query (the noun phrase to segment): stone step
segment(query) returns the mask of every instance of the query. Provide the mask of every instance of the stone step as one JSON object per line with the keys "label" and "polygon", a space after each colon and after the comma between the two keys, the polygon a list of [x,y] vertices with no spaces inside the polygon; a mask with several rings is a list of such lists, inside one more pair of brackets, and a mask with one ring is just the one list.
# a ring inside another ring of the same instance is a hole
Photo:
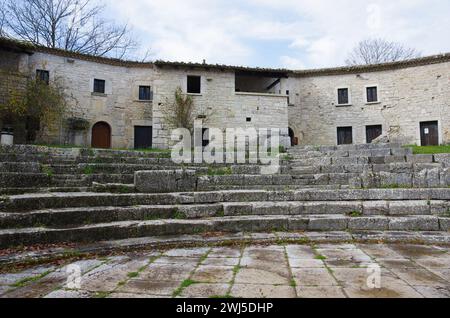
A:
{"label": "stone step", "polygon": [[0,229],[32,227],[37,225],[48,227],[68,227],[79,226],[87,224],[104,223],[120,221],[167,219],[179,218],[184,219],[196,219],[216,216],[283,215],[290,216],[307,215],[318,215],[339,214],[356,217],[369,216],[413,216],[422,215],[449,216],[450,205],[448,201],[381,201],[319,201],[305,202],[297,201],[275,202],[233,202],[209,204],[165,205],[150,205],[118,207],[111,206],[101,207],[85,207],[41,210],[19,213],[0,213]]}
{"label": "stone step", "polygon": [[26,188],[20,187],[22,188],[0,188],[0,196],[29,194],[38,193],[43,193],[62,192],[66,193],[71,192],[86,192],[90,189],[87,187],[52,187],[44,188],[40,187],[30,188]]}
{"label": "stone step", "polygon": [[449,218],[441,218],[434,216],[395,217],[368,217],[356,218],[340,215],[318,215],[310,216],[246,216],[211,218],[195,220],[166,220],[128,221],[88,225],[80,227],[63,229],[43,228],[30,228],[6,230],[0,230],[0,248],[38,244],[50,244],[76,242],[90,242],[119,239],[136,238],[150,236],[181,235],[221,232],[233,233],[248,232],[293,231],[365,231],[369,230],[380,231],[449,231]]}
{"label": "stone step", "polygon": [[411,201],[446,201],[447,205],[450,198],[450,188],[432,189],[307,189],[283,191],[249,190],[235,190],[200,192],[167,193],[159,194],[128,193],[122,194],[85,192],[63,193],[41,193],[5,196],[0,198],[0,211],[7,212],[17,211],[22,212],[45,209],[56,209],[74,207],[95,207],[114,206],[121,207],[139,205],[161,205],[221,203],[238,202],[273,202],[302,201],[306,202],[317,201]]}

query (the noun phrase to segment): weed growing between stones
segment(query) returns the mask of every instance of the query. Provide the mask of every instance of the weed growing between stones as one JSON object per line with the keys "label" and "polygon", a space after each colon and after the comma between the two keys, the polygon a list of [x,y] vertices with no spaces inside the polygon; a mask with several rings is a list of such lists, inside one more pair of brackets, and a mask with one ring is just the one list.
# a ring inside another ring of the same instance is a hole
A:
{"label": "weed growing between stones", "polygon": [[9,286],[17,288],[23,287],[30,283],[37,281],[43,278],[49,274],[51,273],[51,271],[48,271],[36,276],[27,277],[23,279],[22,279],[15,283]]}
{"label": "weed growing between stones", "polygon": [[87,175],[91,175],[95,173],[95,169],[94,166],[86,166],[83,170],[83,174]]}
{"label": "weed growing between stones", "polygon": [[327,259],[328,258],[320,254],[317,254],[315,257],[316,260],[322,260],[323,261]]}
{"label": "weed growing between stones", "polygon": [[172,294],[173,298],[180,296],[184,289],[189,287],[192,285],[197,284],[199,283],[190,279],[185,279],[181,284],[181,286],[176,289]]}
{"label": "weed growing between stones", "polygon": [[54,172],[52,168],[48,165],[41,165],[41,171],[47,175],[48,177],[52,177],[54,174]]}
{"label": "weed growing between stones", "polygon": [[175,208],[173,212],[174,214],[173,218],[177,220],[183,220],[187,219],[187,217],[186,213],[182,212]]}
{"label": "weed growing between stones", "polygon": [[139,276],[139,272],[131,272],[127,274],[127,277],[130,278],[135,278]]}
{"label": "weed growing between stones", "polygon": [[207,175],[210,176],[219,176],[232,175],[232,171],[231,167],[220,168],[216,168],[208,167],[208,170]]}
{"label": "weed growing between stones", "polygon": [[362,217],[363,215],[364,214],[360,211],[352,211],[348,213],[347,212],[347,216],[352,217]]}

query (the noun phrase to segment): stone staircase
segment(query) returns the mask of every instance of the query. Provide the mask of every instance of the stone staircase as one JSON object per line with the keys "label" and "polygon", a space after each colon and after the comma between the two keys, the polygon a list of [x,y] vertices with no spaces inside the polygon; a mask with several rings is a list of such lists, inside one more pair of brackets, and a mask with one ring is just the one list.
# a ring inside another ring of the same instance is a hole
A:
{"label": "stone staircase", "polygon": [[[273,231],[300,232],[305,231],[363,233],[392,232],[447,233],[450,229],[450,183],[445,184],[450,161],[448,155],[413,156],[411,150],[395,145],[356,145],[335,147],[300,147],[291,149],[283,158],[279,174],[261,175],[261,165],[196,165],[182,166],[173,164],[166,154],[123,151],[76,149],[55,149],[26,146],[0,148],[0,186],[4,195],[0,197],[0,248],[39,244],[82,243],[174,235],[206,235],[210,233],[271,232]],[[190,170],[195,178],[193,190],[156,193],[138,193],[134,184],[135,174],[154,175],[154,184],[162,183],[164,172]],[[361,188],[368,174],[383,173],[396,180],[398,174],[411,174],[411,185],[401,187],[399,182]],[[423,176],[427,178],[431,170],[437,178],[436,186],[414,182]]]}

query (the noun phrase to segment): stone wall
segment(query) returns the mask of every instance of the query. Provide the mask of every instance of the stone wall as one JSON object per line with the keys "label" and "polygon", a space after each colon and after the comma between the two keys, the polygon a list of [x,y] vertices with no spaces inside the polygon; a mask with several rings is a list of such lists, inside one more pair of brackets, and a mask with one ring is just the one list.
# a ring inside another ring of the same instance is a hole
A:
{"label": "stone wall", "polygon": [[[201,76],[201,94],[192,94],[196,116],[201,115],[208,116],[204,126],[222,129],[229,128],[280,128],[283,134],[287,136],[287,97],[278,95],[235,92],[235,77],[233,71],[209,71],[169,69],[158,69],[158,78],[155,82],[156,88],[154,114],[154,146],[160,148],[166,148],[169,143],[170,129],[164,125],[164,116],[160,109],[167,103],[173,102],[175,90],[180,86],[185,93],[187,85],[187,75]],[[249,123],[246,118],[252,119]]]}
{"label": "stone wall", "polygon": [[[28,62],[28,56],[27,54],[3,50],[0,49],[0,104],[5,104],[9,102],[12,97],[16,98],[20,98],[24,96],[27,84],[28,76],[27,70],[23,68]],[[26,143],[26,134],[24,122],[15,122],[14,127],[15,143]],[[3,123],[0,117],[0,128],[3,128]]]}
{"label": "stone wall", "polygon": [[[57,80],[62,82],[69,97],[70,108],[68,116],[86,118],[90,123],[90,129],[81,136],[71,140],[67,140],[69,134],[61,131],[58,136],[54,136],[53,142],[72,142],[79,145],[91,145],[91,131],[94,124],[101,121],[106,122],[112,127],[112,148],[134,148],[134,125],[152,126],[152,117],[153,107],[152,102],[142,102],[138,100],[139,85],[154,86],[155,71],[153,67],[141,68],[115,66],[78,59],[70,59],[60,56],[42,53],[36,53],[30,57],[29,70],[33,75],[38,68],[50,71],[50,80]],[[105,95],[93,94],[93,78],[106,80]]]}
{"label": "stone wall", "polygon": [[[383,133],[392,132],[392,136],[404,143],[420,145],[420,122],[427,121],[439,121],[439,134],[441,143],[450,143],[450,62],[392,70],[364,73],[322,76],[308,76],[289,79],[287,86],[291,93],[290,102],[295,105],[289,107],[289,124],[302,144],[310,144],[333,145],[337,144],[337,127],[353,126],[353,143],[366,143],[365,125],[383,125]],[[337,88],[348,87],[350,91],[351,106],[337,106]],[[380,103],[366,104],[366,86],[377,85]]]}
{"label": "stone wall", "polygon": [[[26,63],[29,74],[35,74],[36,69],[50,70],[50,79],[60,79],[70,95],[71,112],[67,116],[85,118],[92,124],[86,133],[74,136],[64,131],[53,137],[53,142],[75,143],[81,145],[90,145],[92,125],[100,121],[108,122],[112,129],[112,148],[134,148],[134,126],[153,126],[153,148],[167,148],[170,144],[170,129],[165,125],[161,109],[168,103],[173,102],[175,90],[179,87],[186,93],[187,75],[201,76],[202,94],[192,95],[195,107],[195,116],[204,115],[208,117],[205,127],[230,128],[280,128],[283,135],[287,135],[288,126],[293,129],[301,144],[335,145],[337,141],[337,127],[353,126],[353,143],[366,143],[365,127],[369,125],[382,125],[384,133],[404,143],[420,144],[420,121],[439,121],[440,143],[450,143],[449,83],[450,62],[362,73],[350,72],[337,75],[304,74],[291,73],[289,78],[283,79],[277,88],[283,92],[290,90],[289,105],[286,95],[235,92],[235,70],[231,68],[156,66],[150,63],[142,64],[112,63],[88,60],[84,58],[68,58],[56,53],[35,52]],[[351,106],[337,106],[337,89],[343,87],[350,88]],[[138,85],[152,86],[153,102],[138,102]],[[374,85],[378,86],[379,103],[365,104],[365,88]],[[94,78],[106,80],[106,95],[92,94]],[[282,138],[283,145],[286,140]]]}

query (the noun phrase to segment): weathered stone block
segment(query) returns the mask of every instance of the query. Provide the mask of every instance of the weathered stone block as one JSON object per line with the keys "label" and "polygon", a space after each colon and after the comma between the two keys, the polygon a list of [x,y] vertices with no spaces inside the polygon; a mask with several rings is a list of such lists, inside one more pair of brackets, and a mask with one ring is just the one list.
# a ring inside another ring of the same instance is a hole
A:
{"label": "weathered stone block", "polygon": [[300,217],[290,217],[288,223],[288,229],[291,231],[305,231],[309,228],[308,227],[310,221],[308,218]]}
{"label": "weathered stone block", "polygon": [[386,156],[385,158],[385,162],[386,164],[395,163],[405,163],[406,161],[406,157],[404,156]]}
{"label": "weathered stone block", "polygon": [[413,164],[409,163],[391,163],[390,165],[389,163],[390,171],[390,172],[395,173],[412,173],[413,171]]}
{"label": "weathered stone block", "polygon": [[439,187],[440,185],[440,169],[434,168],[436,169],[427,170],[427,186],[430,187]]}
{"label": "weathered stone block", "polygon": [[443,231],[450,231],[450,217],[447,217],[443,218],[439,218],[440,230]]}
{"label": "weathered stone block", "polygon": [[366,215],[385,215],[389,214],[389,209],[388,202],[386,201],[365,201],[362,203],[363,207],[363,214]]}
{"label": "weathered stone block", "polygon": [[362,203],[357,201],[352,202],[328,201],[326,202],[305,202],[303,206],[304,206],[304,213],[307,214],[345,214],[353,212],[362,212]]}
{"label": "weathered stone block", "polygon": [[390,219],[389,230],[398,231],[439,231],[439,220],[437,217],[425,216],[420,217],[414,217],[392,218]]}
{"label": "weathered stone block", "polygon": [[434,201],[430,201],[430,213],[433,215],[441,216],[448,215],[450,216],[450,203],[449,201],[439,200],[432,200]]}
{"label": "weathered stone block", "polygon": [[251,215],[253,212],[253,205],[250,203],[231,203],[233,204],[224,203],[223,206],[224,215],[226,216],[247,215]]}
{"label": "weathered stone block", "polygon": [[315,231],[343,231],[347,229],[348,223],[348,218],[342,217],[325,217],[323,218],[311,218],[309,222],[308,229],[308,230]]}
{"label": "weathered stone block", "polygon": [[414,163],[432,163],[433,161],[433,155],[430,155],[420,154],[418,155],[408,155],[407,158],[407,162]]}
{"label": "weathered stone block", "polygon": [[397,186],[412,187],[412,174],[410,173],[390,173],[380,172],[380,185],[384,187]]}
{"label": "weathered stone block", "polygon": [[369,157],[369,163],[372,164],[385,164],[385,157],[383,156],[379,156],[381,157]]}
{"label": "weathered stone block", "polygon": [[265,191],[227,191],[223,192],[223,201],[226,202],[250,202],[267,201],[267,192]]}
{"label": "weathered stone block", "polygon": [[450,154],[435,154],[434,157],[435,162],[442,164],[446,167],[450,167]]}
{"label": "weathered stone block", "polygon": [[430,215],[430,206],[427,201],[413,201],[407,200],[409,201],[393,201],[389,202],[389,215]]}
{"label": "weathered stone block", "polygon": [[447,187],[449,187],[450,185],[450,168],[446,168],[440,172],[440,186]]}
{"label": "weathered stone block", "polygon": [[386,230],[389,228],[389,220],[388,218],[378,217],[358,217],[354,218],[350,218],[348,222],[348,229],[351,230]]}
{"label": "weathered stone block", "polygon": [[192,191],[196,189],[197,177],[194,170],[160,170],[156,171],[139,171],[135,173],[135,186],[138,191],[144,193],[162,193],[173,192]]}
{"label": "weathered stone block", "polygon": [[244,175],[243,178],[243,185],[271,185],[272,183],[272,175]]}
{"label": "weathered stone block", "polygon": [[[266,184],[281,185],[289,185],[293,184],[293,179],[291,175],[275,175],[271,176],[266,176],[271,178],[267,178],[266,183],[262,183],[260,184],[268,185]],[[269,182],[270,180],[270,184]]]}

